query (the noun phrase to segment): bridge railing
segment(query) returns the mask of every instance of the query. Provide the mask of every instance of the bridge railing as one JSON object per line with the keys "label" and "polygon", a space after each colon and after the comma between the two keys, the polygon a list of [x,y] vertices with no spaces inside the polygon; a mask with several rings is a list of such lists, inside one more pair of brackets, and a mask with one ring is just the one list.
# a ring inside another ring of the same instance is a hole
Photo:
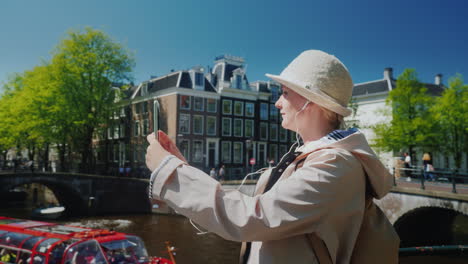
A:
{"label": "bridge railing", "polygon": [[457,193],[457,186],[464,185],[466,186],[468,183],[468,172],[464,171],[449,169],[441,169],[430,171],[426,171],[422,168],[393,168],[393,172],[394,186],[398,186],[396,179],[396,171],[399,170],[400,178],[406,178],[408,182],[412,179],[418,179],[420,183],[420,189],[426,190],[426,182],[430,181],[433,182],[443,182],[451,184],[452,188],[451,193]]}

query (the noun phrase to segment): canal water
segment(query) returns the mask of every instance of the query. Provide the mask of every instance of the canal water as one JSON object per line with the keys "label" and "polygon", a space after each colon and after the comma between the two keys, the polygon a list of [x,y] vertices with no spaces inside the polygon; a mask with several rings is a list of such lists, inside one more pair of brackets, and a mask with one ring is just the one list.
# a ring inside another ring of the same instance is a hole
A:
{"label": "canal water", "polygon": [[238,263],[238,259],[240,247],[240,243],[227,241],[214,234],[197,235],[197,230],[192,226],[187,218],[181,216],[153,214],[146,215],[117,216],[95,217],[83,219],[68,220],[64,223],[96,228],[112,228],[117,231],[129,233],[137,235],[142,238],[146,245],[149,255],[156,256],[168,257],[165,245],[166,240],[176,248],[176,261],[179,263]]}
{"label": "canal water", "polygon": [[[176,263],[201,263],[205,264],[214,263],[237,264],[240,248],[240,243],[225,240],[214,234],[197,235],[197,230],[193,227],[188,219],[182,216],[158,214],[125,215],[112,215],[63,219],[56,222],[65,224],[104,229],[113,229],[117,231],[133,234],[142,238],[146,245],[149,255],[169,258],[165,242],[167,241],[176,248]],[[447,231],[453,236],[448,244],[468,244],[468,217],[457,213],[452,219],[451,230]],[[426,264],[435,263],[468,263],[467,253],[462,256],[439,256],[417,257],[405,257],[400,259],[400,263],[422,263]],[[30,219],[32,206],[27,203],[6,203],[2,201],[0,208],[0,216],[6,216],[26,219]],[[436,225],[431,227],[427,226],[418,230],[406,230],[401,236],[403,245],[409,246],[418,245],[424,245],[424,241],[417,241],[428,233],[434,232],[441,228]],[[443,219],[442,214],[431,216],[433,223]],[[426,220],[420,219],[422,225]]]}
{"label": "canal water", "polygon": [[[167,241],[176,248],[175,255],[177,263],[193,263],[216,264],[222,263],[231,264],[238,263],[238,259],[240,248],[240,243],[225,240],[214,234],[197,235],[197,230],[192,226],[187,218],[175,215],[151,214],[142,214],[138,215],[112,215],[64,219],[52,222],[95,228],[112,229],[119,232],[123,232],[136,235],[142,238],[150,256],[158,256],[169,258],[165,242]],[[31,208],[12,206],[6,208],[0,208],[0,216],[5,216],[26,219],[30,219]]]}

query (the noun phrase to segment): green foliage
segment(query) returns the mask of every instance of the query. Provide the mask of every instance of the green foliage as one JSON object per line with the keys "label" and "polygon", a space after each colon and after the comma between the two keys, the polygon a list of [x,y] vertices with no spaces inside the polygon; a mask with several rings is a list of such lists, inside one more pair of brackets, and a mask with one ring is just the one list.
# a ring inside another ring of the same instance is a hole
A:
{"label": "green foliage", "polygon": [[432,129],[434,123],[429,113],[429,109],[434,99],[427,94],[427,90],[421,82],[417,79],[417,75],[414,69],[407,69],[397,78],[396,87],[390,92],[386,102],[388,106],[391,106],[392,110],[391,116],[389,116],[390,122],[379,124],[374,127],[374,131],[376,134],[376,146],[388,151],[398,151],[404,149],[408,149],[411,155],[414,147],[419,146],[430,148],[433,146],[433,139],[435,136]]}
{"label": "green foliage", "polygon": [[113,110],[115,97],[119,95],[119,87],[113,88],[113,84],[132,80],[131,73],[134,66],[134,60],[130,52],[101,31],[87,28],[82,31],[70,31],[55,49],[51,61],[24,73],[13,75],[4,87],[4,92],[0,97],[0,151],[8,149],[15,146],[31,148],[40,147],[53,143],[73,147],[75,151],[83,155],[82,162],[83,168],[92,165],[91,148],[92,136],[96,128],[109,120],[110,114]]}
{"label": "green foliage", "polygon": [[468,85],[464,84],[462,75],[458,75],[450,79],[448,88],[444,90],[442,96],[437,98],[435,104],[430,110],[439,126],[439,142],[440,150],[447,155],[452,154],[454,157],[456,168],[461,168],[462,152],[468,152],[468,124]]}
{"label": "green foliage", "polygon": [[57,79],[60,80],[60,92],[67,105],[72,106],[68,112],[68,118],[73,128],[73,145],[82,155],[82,167],[88,167],[92,165],[91,148],[92,137],[95,130],[100,124],[107,123],[114,106],[114,101],[118,88],[112,89],[113,84],[131,80],[131,72],[134,65],[134,60],[128,51],[101,31],[86,28],[83,32],[79,31],[71,31],[66,39],[59,44],[54,52],[52,62]]}

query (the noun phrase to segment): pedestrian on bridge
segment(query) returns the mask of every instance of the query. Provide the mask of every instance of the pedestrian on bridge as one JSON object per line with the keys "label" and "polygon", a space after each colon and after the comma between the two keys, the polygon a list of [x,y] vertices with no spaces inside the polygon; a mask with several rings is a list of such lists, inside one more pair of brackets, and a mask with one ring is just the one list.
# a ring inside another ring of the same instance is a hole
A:
{"label": "pedestrian on bridge", "polygon": [[[262,263],[296,263],[345,263],[356,262],[355,250],[364,217],[366,195],[379,199],[388,193],[392,185],[392,177],[369,146],[363,134],[356,129],[340,130],[344,117],[352,113],[347,106],[351,96],[353,84],[347,68],[335,57],[319,50],[309,50],[302,53],[287,66],[280,75],[266,75],[281,84],[282,93],[275,105],[281,113],[283,128],[296,132],[302,139],[302,145],[297,141],[275,166],[263,173],[258,180],[254,196],[249,196],[236,190],[224,191],[220,183],[203,172],[189,165],[176,146],[164,133],[158,133],[158,140],[153,133],[148,136],[149,145],[146,156],[146,164],[152,172],[150,182],[150,198],[165,201],[179,213],[186,216],[205,229],[229,240],[244,242],[240,262],[249,264]],[[384,254],[378,255],[376,263],[394,262],[398,255],[398,242],[390,248],[385,248]],[[368,250],[361,257],[377,254]]]}

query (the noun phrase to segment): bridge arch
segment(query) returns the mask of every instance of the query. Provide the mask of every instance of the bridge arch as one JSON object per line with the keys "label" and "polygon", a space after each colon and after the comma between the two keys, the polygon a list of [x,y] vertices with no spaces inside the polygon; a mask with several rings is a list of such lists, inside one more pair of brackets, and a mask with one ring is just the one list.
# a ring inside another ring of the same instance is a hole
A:
{"label": "bridge arch", "polygon": [[131,178],[94,175],[70,173],[45,173],[37,172],[35,173],[0,173],[0,193],[25,184],[36,183],[44,185],[50,188],[60,202],[67,207],[66,213],[74,216],[89,215],[124,213],[150,213],[152,206],[147,194],[148,180]]}
{"label": "bridge arch", "polygon": [[408,211],[395,221],[394,226],[401,239],[401,247],[405,247],[422,246],[459,244],[459,241],[464,239],[463,236],[463,229],[465,229],[468,222],[468,216],[461,213],[451,208],[446,208],[435,206],[428,206],[426,207],[421,207]]}
{"label": "bridge arch", "polygon": [[66,208],[65,213],[68,216],[75,216],[82,215],[87,213],[87,201],[83,200],[83,198],[78,191],[73,188],[69,185],[62,182],[58,182],[46,179],[25,178],[21,178],[21,180],[17,180],[14,184],[9,184],[0,188],[4,191],[8,191],[13,189],[16,187],[28,184],[32,184],[34,183],[41,184],[49,188],[53,192],[60,204]]}

